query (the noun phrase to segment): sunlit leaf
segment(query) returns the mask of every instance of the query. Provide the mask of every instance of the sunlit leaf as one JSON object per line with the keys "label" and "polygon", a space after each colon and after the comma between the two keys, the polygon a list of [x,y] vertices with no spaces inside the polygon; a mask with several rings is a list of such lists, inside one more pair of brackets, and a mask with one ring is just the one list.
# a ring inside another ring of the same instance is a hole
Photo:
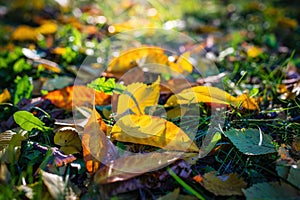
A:
{"label": "sunlit leaf", "polygon": [[166,166],[174,162],[180,158],[180,153],[174,152],[167,152],[163,153],[155,152],[144,154],[136,154],[129,156],[125,156],[117,159],[108,164],[97,172],[94,177],[94,181],[99,184],[104,184],[113,182],[122,181],[135,177],[147,172],[156,170]]}
{"label": "sunlit leaf", "polygon": [[101,162],[105,164],[112,160],[117,159],[118,155],[117,151],[114,146],[111,142],[106,136],[106,131],[107,127],[98,113],[95,108],[94,108],[90,117],[85,127],[84,128],[84,132],[82,136],[82,142],[83,154],[87,169],[90,173],[94,173],[99,167]]}
{"label": "sunlit leaf", "polygon": [[111,131],[111,135],[115,140],[134,143],[154,146],[169,150],[188,151],[193,152],[197,152],[200,150],[198,148],[184,131],[171,122],[164,119],[148,115],[126,115],[117,121],[117,122],[113,127]]}
{"label": "sunlit leaf", "polygon": [[6,102],[10,100],[11,96],[10,91],[9,93],[8,89],[4,89],[2,93],[0,95],[0,103]]}
{"label": "sunlit leaf", "polygon": [[272,137],[263,133],[261,130],[253,129],[246,129],[245,131],[232,129],[224,132],[224,135],[229,138],[234,145],[243,153],[247,155],[258,155],[271,153],[275,153],[277,152],[275,148],[274,144],[272,144]]}
{"label": "sunlit leaf", "polygon": [[166,103],[166,105],[170,106],[174,106],[180,104],[186,104],[202,102],[208,103],[212,103],[228,105],[231,104],[234,106],[240,106],[240,104],[243,108],[253,110],[257,110],[258,106],[254,99],[250,98],[246,95],[244,94],[237,97],[233,97],[228,93],[218,88],[209,86],[197,86],[190,88],[186,89],[179,93],[171,96]]}
{"label": "sunlit leaf", "polygon": [[53,22],[47,21],[47,22],[43,24],[39,27],[35,29],[36,32],[42,34],[52,34],[56,32],[58,27],[57,28],[57,24]]}
{"label": "sunlit leaf", "polygon": [[[52,103],[58,107],[70,110],[71,108],[72,110],[72,105],[74,105],[79,106],[84,104],[91,103],[92,104],[94,99],[96,105],[101,105],[108,104],[110,101],[110,95],[105,94],[102,92],[94,92],[94,90],[85,86],[81,85],[78,85],[74,86],[69,86],[59,90],[55,90],[50,92],[46,95],[45,94],[44,98],[51,100]],[[95,99],[94,97],[94,93],[95,95]]]}
{"label": "sunlit leaf", "polygon": [[225,175],[217,176],[215,171],[213,171],[208,173],[204,174],[202,183],[205,188],[214,194],[218,196],[220,196],[242,195],[242,189],[246,187],[247,185],[239,175],[235,173]]}
{"label": "sunlit leaf", "polygon": [[25,130],[30,131],[34,128],[41,130],[44,130],[45,128],[45,124],[40,119],[36,117],[31,113],[27,111],[16,111],[13,116],[15,121],[21,128]]}
{"label": "sunlit leaf", "polygon": [[252,46],[248,49],[247,50],[247,56],[253,58],[258,57],[261,53],[262,55],[262,49],[258,47],[254,46]]}
{"label": "sunlit leaf", "polygon": [[96,79],[87,85],[87,86],[96,90],[96,91],[100,91],[105,93],[106,94],[112,95],[113,93],[113,92],[117,94],[121,94],[126,88],[125,86],[121,84],[115,83],[115,79],[111,78],[110,78],[107,80],[105,80],[105,77],[101,77]]}
{"label": "sunlit leaf", "polygon": [[166,55],[165,54],[163,49],[159,47],[151,47],[146,46],[144,47],[137,48],[135,49],[131,49],[120,54],[120,56],[113,58],[109,65],[108,71],[111,72],[124,72],[134,67],[141,66],[145,64],[150,63],[163,64],[161,65],[167,64],[168,59]]}
{"label": "sunlit leaf", "polygon": [[118,99],[117,114],[122,114],[127,111],[131,110],[133,113],[138,114],[145,114],[145,113],[144,109],[148,106],[153,106],[157,105],[160,93],[159,88],[160,78],[158,78],[155,82],[150,85],[147,85],[143,83],[133,83],[127,86],[126,90],[120,95]]}
{"label": "sunlit leaf", "polygon": [[283,182],[279,183],[280,182],[265,182],[263,183],[258,183],[253,185],[249,188],[245,189],[243,189],[243,193],[244,193],[247,199],[283,199],[281,200],[288,199],[298,199],[300,195],[299,191],[288,184]]}
{"label": "sunlit leaf", "polygon": [[15,40],[36,40],[37,36],[37,31],[36,33],[35,28],[28,26],[24,25],[20,25],[22,26],[17,27],[13,33],[12,35],[12,39]]}
{"label": "sunlit leaf", "polygon": [[71,127],[65,127],[60,129],[56,132],[56,133],[54,137],[54,142],[55,144],[60,146],[60,149],[63,153],[68,154],[73,154],[80,153],[82,149],[81,145],[81,141],[79,137],[78,133],[76,129]]}
{"label": "sunlit leaf", "polygon": [[14,104],[17,105],[19,101],[23,99],[23,98],[27,98],[27,99],[31,98],[32,93],[33,89],[33,84],[32,86],[31,78],[30,78],[26,75],[22,77],[22,78],[18,76],[15,80],[16,86],[16,88],[14,96]]}

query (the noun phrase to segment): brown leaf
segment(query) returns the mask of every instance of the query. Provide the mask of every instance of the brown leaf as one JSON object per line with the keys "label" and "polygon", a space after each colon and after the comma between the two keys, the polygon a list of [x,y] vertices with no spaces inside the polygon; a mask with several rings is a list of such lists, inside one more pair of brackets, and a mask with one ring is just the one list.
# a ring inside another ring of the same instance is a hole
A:
{"label": "brown leaf", "polygon": [[155,152],[144,154],[136,154],[119,158],[113,161],[106,166],[97,171],[94,177],[95,182],[99,184],[103,184],[126,180],[140,175],[147,172],[159,169],[168,165],[180,158],[181,154],[177,152],[165,152],[163,153]]}
{"label": "brown leaf", "polygon": [[216,171],[211,171],[213,172],[206,173],[203,177],[203,186],[209,191],[218,196],[224,196],[239,195],[243,195],[242,190],[242,189],[246,187],[247,185],[243,180],[242,178],[239,178],[239,175],[235,173],[228,174],[226,175],[216,176]]}
{"label": "brown leaf", "polygon": [[101,162],[105,164],[110,161],[116,159],[118,155],[116,148],[106,136],[106,131],[107,127],[98,113],[94,108],[90,117],[85,127],[84,128],[84,132],[82,136],[82,140],[83,154],[87,169],[90,173],[94,173],[99,167]]}

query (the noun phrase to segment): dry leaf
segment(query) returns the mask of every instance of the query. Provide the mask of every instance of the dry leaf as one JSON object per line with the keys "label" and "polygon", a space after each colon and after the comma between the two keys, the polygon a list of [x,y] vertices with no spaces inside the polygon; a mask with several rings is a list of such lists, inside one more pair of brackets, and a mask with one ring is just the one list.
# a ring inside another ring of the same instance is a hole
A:
{"label": "dry leaf", "polygon": [[130,109],[133,113],[138,114],[145,114],[144,109],[148,106],[153,106],[157,104],[160,93],[159,88],[160,78],[158,78],[155,82],[150,85],[147,85],[143,83],[135,83],[128,85],[125,91],[120,95],[118,99],[117,114],[123,114]]}
{"label": "dry leaf", "polygon": [[103,184],[127,180],[131,178],[135,177],[147,172],[156,170],[164,167],[174,162],[180,158],[180,153],[176,152],[165,152],[163,153],[155,152],[144,154],[136,154],[129,156],[119,158],[113,161],[106,166],[97,171],[94,177],[95,182],[99,184]]}
{"label": "dry leaf", "polygon": [[86,165],[88,172],[93,173],[99,168],[101,162],[105,164],[106,163],[117,158],[118,154],[116,149],[109,139],[105,135],[107,127],[98,113],[94,108],[90,117],[85,127],[84,128],[84,132],[82,136],[82,140],[83,154]]}
{"label": "dry leaf", "polygon": [[168,106],[175,106],[179,104],[186,104],[203,102],[208,103],[222,104],[227,105],[231,104],[234,106],[240,106],[240,104],[243,108],[251,110],[256,110],[260,108],[258,106],[254,99],[251,98],[244,94],[237,97],[233,97],[228,93],[218,88],[209,86],[197,86],[187,89],[186,89],[179,93],[171,96],[168,100],[165,105]]}
{"label": "dry leaf", "polygon": [[198,148],[192,140],[181,129],[171,122],[164,119],[148,115],[126,115],[118,120],[112,129],[111,134],[112,138],[119,141],[148,145],[159,147],[163,149],[170,150],[186,151],[195,152],[199,152]]}
{"label": "dry leaf", "polygon": [[220,195],[223,196],[239,195],[243,195],[242,190],[242,189],[246,187],[247,185],[242,179],[238,177],[238,174],[234,173],[225,175],[217,176],[215,171],[211,171],[213,172],[206,173],[203,177],[203,186],[209,191],[218,196]]}
{"label": "dry leaf", "polygon": [[55,90],[50,92],[46,95],[45,94],[44,98],[51,100],[52,103],[58,107],[70,110],[72,109],[72,105],[81,106],[79,105],[89,104],[93,103],[94,97],[94,93],[95,95],[95,104],[98,105],[104,105],[109,103],[110,101],[110,95],[108,95],[102,92],[95,91],[92,89],[82,85],[78,85],[74,86],[69,86],[59,90]]}
{"label": "dry leaf", "polygon": [[7,90],[9,89],[4,89],[4,90],[0,95],[0,103],[2,103],[10,100],[11,96],[9,91]]}
{"label": "dry leaf", "polygon": [[60,129],[56,132],[56,133],[54,137],[54,143],[57,145],[61,146],[60,149],[63,153],[68,154],[73,154],[80,153],[82,149],[81,145],[81,141],[79,137],[78,133],[76,129],[71,127],[65,127]]}

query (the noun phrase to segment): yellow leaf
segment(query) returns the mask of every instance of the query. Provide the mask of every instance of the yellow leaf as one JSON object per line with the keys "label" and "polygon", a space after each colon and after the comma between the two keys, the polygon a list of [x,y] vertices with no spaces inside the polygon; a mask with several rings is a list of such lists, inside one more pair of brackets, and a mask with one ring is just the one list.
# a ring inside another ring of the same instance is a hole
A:
{"label": "yellow leaf", "polygon": [[0,103],[2,103],[10,100],[11,96],[9,91],[7,90],[9,89],[4,89],[4,90],[0,95]]}
{"label": "yellow leaf", "polygon": [[71,127],[65,127],[60,129],[56,132],[56,133],[54,137],[54,143],[57,145],[61,146],[60,150],[61,149],[63,153],[68,154],[73,154],[80,153],[82,149],[81,145],[81,141],[79,137],[78,133],[76,129]]}
{"label": "yellow leaf", "polygon": [[57,24],[52,22],[47,22],[43,24],[40,27],[36,28],[36,30],[35,31],[41,34],[52,34],[56,32],[57,30]]}
{"label": "yellow leaf", "polygon": [[113,58],[110,63],[107,71],[111,73],[122,73],[127,71],[132,68],[137,67],[145,68],[143,67],[150,67],[144,65],[149,64],[157,64],[152,66],[156,68],[150,70],[157,70],[161,73],[173,73],[173,71],[178,73],[182,73],[186,72],[191,73],[194,68],[188,60],[190,56],[190,52],[186,52],[179,57],[176,62],[169,61],[167,56],[162,48],[154,46],[142,46],[142,47],[131,49],[123,52],[117,57]]}
{"label": "yellow leaf", "polygon": [[242,189],[246,187],[247,185],[243,180],[242,178],[239,178],[239,175],[235,173],[229,174],[228,175],[216,176],[216,173],[217,172],[214,171],[207,173],[204,175],[203,184],[204,187],[211,192],[216,195],[219,196],[219,195],[224,196],[239,195],[243,195],[242,190]]}
{"label": "yellow leaf", "polygon": [[135,83],[128,85],[125,91],[119,96],[117,110],[117,114],[121,114],[130,109],[136,114],[145,114],[144,109],[148,106],[153,106],[157,104],[160,93],[160,78],[158,78],[155,82],[150,85],[147,85],[143,83]]}
{"label": "yellow leaf", "polygon": [[195,87],[189,88],[184,90],[176,95],[172,95],[168,100],[165,105],[170,106],[175,106],[179,104],[186,104],[203,102],[208,103],[212,103],[228,105],[230,104],[237,107],[238,106],[242,105],[245,109],[253,110],[257,110],[259,108],[257,104],[253,98],[249,98],[248,96],[244,94],[237,97],[233,97],[228,93],[218,88],[209,86],[197,86]]}
{"label": "yellow leaf", "polygon": [[108,70],[108,71],[112,73],[120,72],[124,72],[134,67],[141,66],[148,63],[152,63],[161,64],[163,65],[167,63],[168,59],[166,55],[165,56],[164,51],[162,48],[158,47],[144,46],[145,47],[134,48],[136,49],[131,49],[121,53],[119,57],[113,58],[109,65]]}
{"label": "yellow leaf", "polygon": [[254,58],[260,56],[258,55],[262,54],[262,49],[258,47],[254,46],[251,46],[247,51],[248,58],[249,57]]}
{"label": "yellow leaf", "polygon": [[113,139],[120,141],[154,146],[159,147],[163,149],[170,150],[186,151],[193,152],[197,152],[200,150],[198,148],[184,131],[171,122],[161,118],[148,115],[126,115],[116,122],[111,131],[111,135]]}
{"label": "yellow leaf", "polygon": [[35,30],[35,28],[28,26],[24,25],[20,25],[22,26],[17,27],[13,33],[12,34],[12,39],[15,40],[36,40],[38,34],[37,33]]}
{"label": "yellow leaf", "polygon": [[165,152],[161,153],[157,152],[153,152],[145,154],[136,154],[129,156],[125,156],[117,159],[113,161],[101,169],[95,174],[94,179],[95,183],[102,184],[110,183],[114,182],[127,180],[147,172],[159,169],[168,165],[174,162],[180,158],[181,154],[177,152]]}
{"label": "yellow leaf", "polygon": [[183,73],[186,72],[191,73],[193,71],[193,67],[191,63],[189,62],[190,52],[186,52],[184,53],[177,59],[176,63],[169,62],[169,64],[172,69],[173,70],[179,73]]}

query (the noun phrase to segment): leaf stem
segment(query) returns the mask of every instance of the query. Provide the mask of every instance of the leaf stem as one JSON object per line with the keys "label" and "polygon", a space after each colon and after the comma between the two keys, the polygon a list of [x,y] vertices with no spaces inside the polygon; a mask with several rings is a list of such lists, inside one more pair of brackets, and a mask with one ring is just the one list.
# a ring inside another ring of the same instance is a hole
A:
{"label": "leaf stem", "polygon": [[169,166],[167,169],[167,170],[170,175],[182,186],[191,193],[199,199],[204,200],[205,200],[205,198],[190,186],[186,183],[178,176],[174,172]]}

